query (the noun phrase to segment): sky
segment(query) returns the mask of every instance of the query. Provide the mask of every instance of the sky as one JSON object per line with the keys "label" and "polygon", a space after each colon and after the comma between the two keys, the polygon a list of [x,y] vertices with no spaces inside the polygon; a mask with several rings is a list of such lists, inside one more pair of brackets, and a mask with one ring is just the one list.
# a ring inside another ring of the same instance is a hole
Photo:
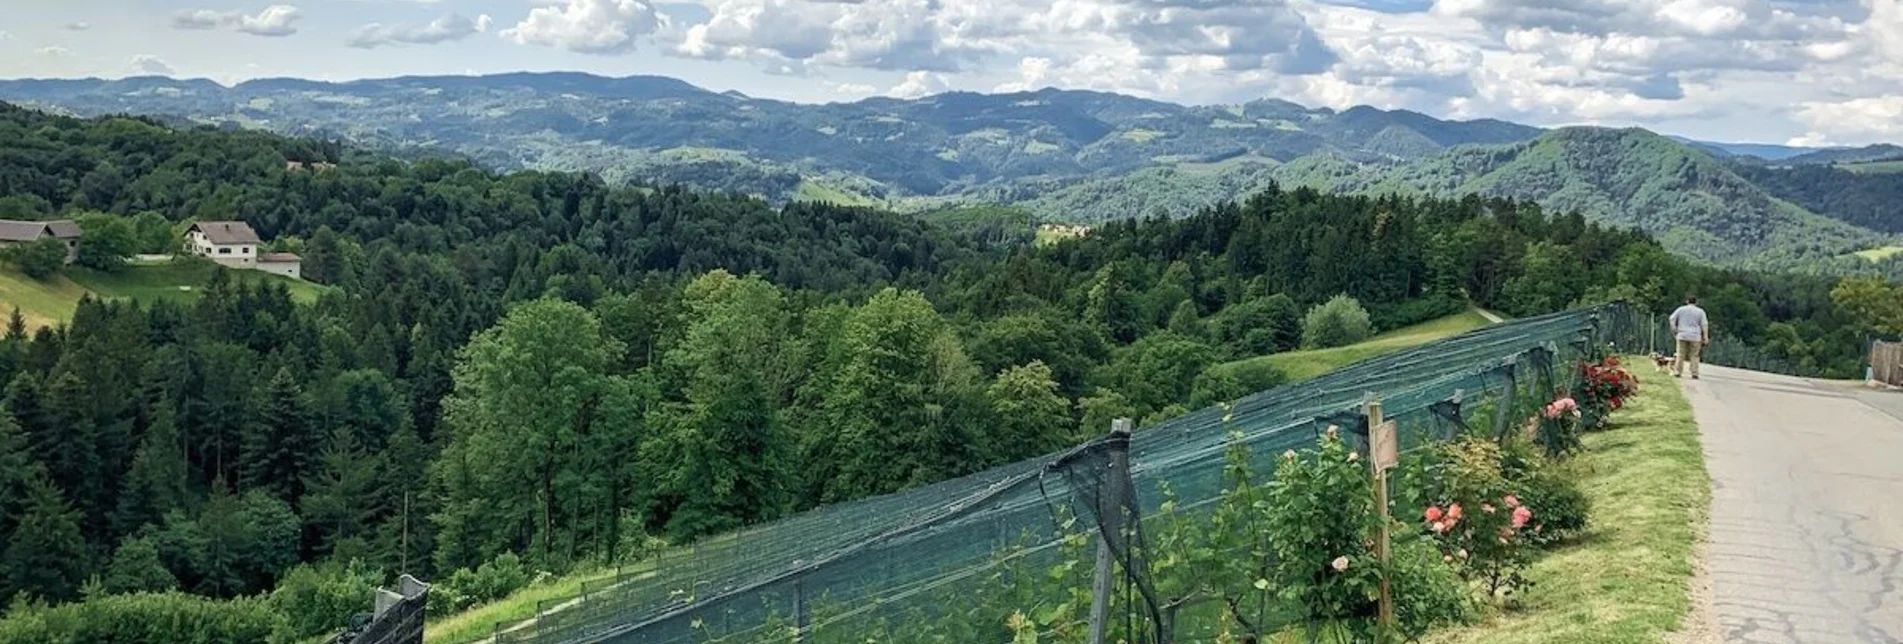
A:
{"label": "sky", "polygon": [[1903,0],[696,0],[0,0],[0,78],[166,76],[208,78],[228,84],[265,76],[341,80],[407,75],[569,70],[617,76],[644,74],[674,76],[709,89],[804,102],[850,101],[877,95],[912,97],[952,90],[995,92],[1054,87],[1113,91],[1188,104],[1238,103],[1270,96],[1312,106],[1405,108],[1444,118],[1498,118],[1545,126],[1576,124],[1635,126],[1712,141],[1824,146],[1903,141]]}

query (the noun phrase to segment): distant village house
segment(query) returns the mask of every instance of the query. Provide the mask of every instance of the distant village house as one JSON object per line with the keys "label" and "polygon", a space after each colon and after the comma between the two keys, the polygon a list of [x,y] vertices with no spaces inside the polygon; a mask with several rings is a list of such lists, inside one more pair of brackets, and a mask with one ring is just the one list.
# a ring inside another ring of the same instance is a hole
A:
{"label": "distant village house", "polygon": [[258,253],[260,239],[257,234],[247,223],[240,221],[205,221],[195,223],[187,230],[184,252],[204,257],[227,267],[260,270],[299,279],[301,273],[301,257],[290,253]]}
{"label": "distant village house", "polygon": [[312,162],[286,161],[286,171],[307,170],[311,170],[321,172],[332,170],[338,166],[334,163],[324,162]]}
{"label": "distant village house", "polygon": [[52,237],[60,240],[64,243],[66,250],[65,263],[72,263],[77,257],[77,246],[82,233],[78,225],[71,220],[35,221],[0,220],[0,248],[33,242],[46,237]]}

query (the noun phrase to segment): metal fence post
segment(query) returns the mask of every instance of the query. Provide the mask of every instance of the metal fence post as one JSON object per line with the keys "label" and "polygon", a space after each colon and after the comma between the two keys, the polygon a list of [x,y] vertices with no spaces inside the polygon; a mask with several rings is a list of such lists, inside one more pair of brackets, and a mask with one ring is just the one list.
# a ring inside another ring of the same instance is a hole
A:
{"label": "metal fence post", "polygon": [[1123,493],[1120,482],[1127,479],[1129,439],[1133,422],[1130,418],[1119,418],[1114,420],[1108,444],[1112,476],[1102,477],[1103,486],[1098,495],[1099,542],[1096,554],[1093,600],[1090,616],[1088,643],[1103,644],[1113,589],[1113,554],[1110,545],[1110,535],[1104,533],[1102,526],[1113,525],[1111,518],[1116,517],[1115,525],[1121,527]]}

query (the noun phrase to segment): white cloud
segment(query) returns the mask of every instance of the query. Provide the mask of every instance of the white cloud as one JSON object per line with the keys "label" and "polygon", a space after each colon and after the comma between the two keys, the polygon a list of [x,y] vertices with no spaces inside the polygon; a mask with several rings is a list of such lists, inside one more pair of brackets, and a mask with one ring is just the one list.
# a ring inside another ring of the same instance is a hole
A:
{"label": "white cloud", "polygon": [[69,23],[64,26],[65,29],[71,31],[85,31],[90,29],[92,25],[89,23],[81,21]]}
{"label": "white cloud", "polygon": [[1903,139],[1903,94],[1882,97],[1862,98],[1837,102],[1805,102],[1796,112],[1796,117],[1809,128],[1804,134],[1791,140],[1790,145],[1858,145]]}
{"label": "white cloud", "polygon": [[223,12],[205,9],[182,12],[174,16],[172,24],[174,28],[193,30],[225,29],[258,36],[277,37],[287,36],[296,33],[295,23],[301,18],[301,12],[296,6],[279,4],[267,7],[253,16],[240,11],[227,11]]}
{"label": "white cloud", "polygon": [[750,59],[770,65],[793,61],[806,65],[952,73],[979,72],[989,61],[1043,58],[1060,67],[1078,64],[1106,49],[1136,52],[1135,62],[1151,70],[1182,64],[1240,71],[1267,69],[1285,73],[1315,73],[1330,64],[1334,57],[1309,28],[1303,15],[1283,0],[972,0],[957,2],[936,0],[708,0],[712,17],[685,30],[670,52],[683,56],[712,59]]}
{"label": "white cloud", "polygon": [[66,48],[58,46],[46,46],[33,50],[35,54],[43,57],[56,58],[68,56],[72,53]]}
{"label": "white cloud", "polygon": [[857,97],[862,97],[877,93],[877,88],[872,85],[860,83],[836,83],[831,86],[835,92],[842,95]]}
{"label": "white cloud", "polygon": [[604,54],[623,53],[634,49],[638,40],[662,27],[665,20],[652,6],[641,0],[567,0],[559,3],[532,9],[529,16],[512,28],[502,31],[500,36],[519,44],[531,44],[555,47],[583,53]]}
{"label": "white cloud", "polygon": [[135,73],[146,75],[176,76],[176,70],[163,60],[156,56],[146,54],[134,55],[129,64]]}
{"label": "white cloud", "polygon": [[907,99],[913,99],[944,92],[950,90],[950,85],[942,74],[925,71],[915,71],[907,74],[904,80],[887,91],[886,95],[896,98]]}
{"label": "white cloud", "polygon": [[488,31],[493,24],[489,15],[480,15],[474,20],[455,14],[450,14],[421,25],[387,25],[380,23],[367,24],[354,31],[347,44],[352,47],[365,49],[404,44],[433,44],[464,39],[470,36]]}

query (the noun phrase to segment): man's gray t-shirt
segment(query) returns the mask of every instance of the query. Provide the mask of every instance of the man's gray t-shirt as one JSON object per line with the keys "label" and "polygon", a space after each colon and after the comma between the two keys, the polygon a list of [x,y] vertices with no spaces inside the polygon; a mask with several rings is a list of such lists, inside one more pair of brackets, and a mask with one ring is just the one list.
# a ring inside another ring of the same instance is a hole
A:
{"label": "man's gray t-shirt", "polygon": [[1706,312],[1695,305],[1687,304],[1677,309],[1670,317],[1672,326],[1677,329],[1676,336],[1677,340],[1696,341],[1702,341],[1705,337],[1705,332],[1708,322]]}

